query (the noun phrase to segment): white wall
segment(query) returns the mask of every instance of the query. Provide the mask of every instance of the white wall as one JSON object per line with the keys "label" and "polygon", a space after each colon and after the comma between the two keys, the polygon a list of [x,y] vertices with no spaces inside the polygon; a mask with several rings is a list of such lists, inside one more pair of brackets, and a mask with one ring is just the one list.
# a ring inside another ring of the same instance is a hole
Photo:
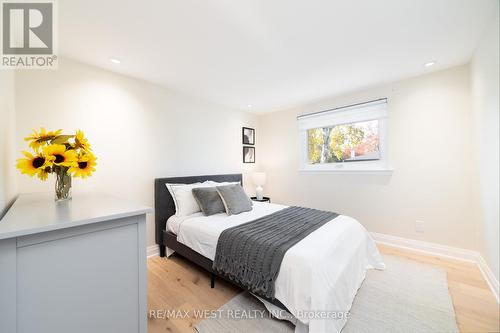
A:
{"label": "white wall", "polygon": [[499,233],[499,205],[500,201],[499,194],[499,155],[500,151],[499,136],[500,90],[499,63],[500,59],[499,50],[499,16],[497,3],[497,8],[474,55],[471,65],[471,74],[474,109],[474,115],[476,134],[478,168],[480,173],[482,218],[480,221],[478,233],[479,239],[479,249],[498,280],[499,276]]}
{"label": "white wall", "polygon": [[[85,180],[75,179],[72,191],[94,191],[110,193],[153,206],[153,181],[155,177],[225,173],[249,172],[255,165],[242,164],[241,126],[256,127],[255,116],[203,101],[141,81],[126,77],[62,58],[58,70],[37,71],[31,70],[21,71],[16,77],[16,107],[17,119],[16,142],[18,151],[26,147],[23,137],[30,133],[31,129],[43,126],[49,129],[64,129],[67,133],[81,128],[87,135],[98,158],[97,171],[94,176]],[[52,191],[54,182],[51,177],[46,183],[18,174],[19,192]],[[154,244],[153,216],[148,216],[148,245]]]}
{"label": "white wall", "polygon": [[14,96],[14,72],[10,70],[0,70],[0,219],[2,214],[17,193],[15,178],[15,160],[14,156],[15,146],[15,118],[14,109],[15,105]]}
{"label": "white wall", "polygon": [[[262,147],[261,167],[268,173],[268,183],[264,191],[272,197],[273,202],[302,205],[331,210],[357,218],[370,231],[476,250],[475,225],[478,219],[477,185],[478,181],[474,159],[474,147],[472,143],[472,120],[468,66],[462,66],[406,80],[378,86],[344,96],[334,97],[292,109],[264,115],[259,119]],[[375,99],[388,96],[389,118],[389,157],[394,171],[392,176],[368,175],[313,174],[299,172],[299,140],[296,115],[335,107]],[[415,220],[424,220],[425,233],[416,233]]]}

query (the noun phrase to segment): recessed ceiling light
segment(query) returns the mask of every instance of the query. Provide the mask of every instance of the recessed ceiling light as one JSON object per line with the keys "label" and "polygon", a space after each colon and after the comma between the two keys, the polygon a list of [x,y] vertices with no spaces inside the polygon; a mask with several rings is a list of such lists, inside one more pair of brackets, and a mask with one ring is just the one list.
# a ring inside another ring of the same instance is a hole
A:
{"label": "recessed ceiling light", "polygon": [[248,108],[252,108],[252,105],[250,104],[247,105]]}
{"label": "recessed ceiling light", "polygon": [[436,64],[435,63],[434,61],[430,61],[432,62],[428,62],[423,65],[426,67],[430,67]]}
{"label": "recessed ceiling light", "polygon": [[119,59],[115,58],[109,58],[110,62],[114,63],[115,64],[120,64],[121,62]]}

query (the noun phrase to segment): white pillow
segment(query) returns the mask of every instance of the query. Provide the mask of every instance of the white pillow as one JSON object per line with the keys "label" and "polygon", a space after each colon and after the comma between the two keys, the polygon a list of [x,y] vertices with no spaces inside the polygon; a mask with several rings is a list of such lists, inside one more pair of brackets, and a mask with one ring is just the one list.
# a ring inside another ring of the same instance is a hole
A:
{"label": "white pillow", "polygon": [[215,186],[206,182],[204,183],[182,184],[177,184],[167,183],[165,184],[171,195],[173,199],[176,211],[175,216],[187,216],[201,211],[199,206],[192,193],[192,189],[199,187],[208,187]]}

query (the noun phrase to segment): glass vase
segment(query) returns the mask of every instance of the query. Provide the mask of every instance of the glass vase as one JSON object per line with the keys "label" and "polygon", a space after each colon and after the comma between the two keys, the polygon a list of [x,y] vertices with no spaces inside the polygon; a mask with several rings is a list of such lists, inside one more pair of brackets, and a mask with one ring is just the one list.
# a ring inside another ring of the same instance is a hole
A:
{"label": "glass vase", "polygon": [[71,175],[67,173],[67,169],[61,168],[55,172],[56,176],[55,187],[55,201],[63,201],[71,199]]}

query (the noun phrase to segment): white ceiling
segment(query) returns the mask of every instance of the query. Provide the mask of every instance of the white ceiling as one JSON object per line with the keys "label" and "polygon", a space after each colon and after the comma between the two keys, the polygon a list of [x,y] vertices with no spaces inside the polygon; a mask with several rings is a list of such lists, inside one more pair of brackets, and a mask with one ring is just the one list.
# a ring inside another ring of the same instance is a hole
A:
{"label": "white ceiling", "polygon": [[[59,2],[59,49],[61,55],[117,72],[150,81],[228,106],[248,111],[248,104],[253,105],[251,112],[269,112],[327,96],[343,93],[374,84],[408,77],[468,62],[495,5],[498,0],[206,0],[151,0],[135,1],[113,0],[73,0]],[[120,66],[109,62],[110,56],[122,60]],[[429,61],[436,61],[436,65],[427,69],[422,65]]]}

